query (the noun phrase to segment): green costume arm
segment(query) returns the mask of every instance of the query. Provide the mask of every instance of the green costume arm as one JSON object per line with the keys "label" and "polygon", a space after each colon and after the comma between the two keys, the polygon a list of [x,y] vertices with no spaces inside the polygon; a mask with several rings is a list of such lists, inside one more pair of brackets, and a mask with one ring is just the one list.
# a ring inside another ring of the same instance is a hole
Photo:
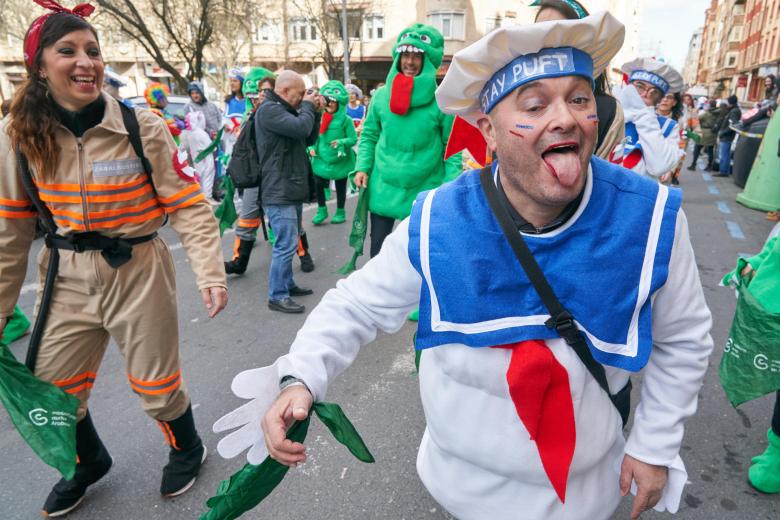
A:
{"label": "green costume arm", "polygon": [[775,248],[778,237],[774,237],[768,241],[762,250],[759,254],[754,256],[747,259],[747,261],[751,266],[755,270],[757,270],[763,262],[771,253]]}
{"label": "green costume arm", "polygon": [[344,122],[346,137],[338,140],[338,143],[346,149],[347,149],[355,145],[357,141],[357,135],[354,124],[350,118],[345,118]]}
{"label": "green costume arm", "polygon": [[362,171],[370,174],[374,166],[375,152],[376,145],[381,131],[381,124],[377,108],[378,103],[375,98],[369,106],[369,112],[363,124],[363,128],[355,168],[355,172]]}
{"label": "green costume arm", "polygon": [[[448,182],[458,177],[462,171],[462,151],[445,160],[445,167],[444,182]],[[454,116],[450,115],[443,115],[441,130],[441,137],[444,151],[446,149],[447,145],[454,121]]]}

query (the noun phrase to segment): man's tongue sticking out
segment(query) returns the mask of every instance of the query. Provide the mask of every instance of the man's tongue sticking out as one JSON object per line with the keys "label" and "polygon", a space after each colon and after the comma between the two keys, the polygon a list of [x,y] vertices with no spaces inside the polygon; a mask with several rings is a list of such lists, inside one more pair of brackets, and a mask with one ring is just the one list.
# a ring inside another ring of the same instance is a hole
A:
{"label": "man's tongue sticking out", "polygon": [[542,158],[552,175],[557,179],[559,183],[565,187],[570,187],[574,186],[579,178],[581,171],[581,162],[576,147],[568,147],[549,150],[542,154]]}

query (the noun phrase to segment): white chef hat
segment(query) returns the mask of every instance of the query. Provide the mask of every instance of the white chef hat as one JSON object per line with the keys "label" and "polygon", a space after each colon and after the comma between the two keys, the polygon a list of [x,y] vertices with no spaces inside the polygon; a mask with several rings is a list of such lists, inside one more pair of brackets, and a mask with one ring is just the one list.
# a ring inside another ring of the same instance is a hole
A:
{"label": "white chef hat", "polygon": [[608,12],[602,11],[578,20],[557,20],[525,25],[506,26],[496,29],[473,44],[456,53],[445,77],[435,94],[442,112],[459,115],[473,124],[481,114],[490,112],[495,105],[509,93],[523,84],[544,78],[578,75],[592,80],[603,72],[623,44],[625,33],[624,25]]}
{"label": "white chef hat", "polygon": [[629,81],[640,80],[651,84],[656,87],[664,94],[671,92],[675,93],[680,92],[683,86],[683,79],[680,73],[668,64],[664,62],[651,58],[637,58],[623,65],[621,69],[628,77]]}

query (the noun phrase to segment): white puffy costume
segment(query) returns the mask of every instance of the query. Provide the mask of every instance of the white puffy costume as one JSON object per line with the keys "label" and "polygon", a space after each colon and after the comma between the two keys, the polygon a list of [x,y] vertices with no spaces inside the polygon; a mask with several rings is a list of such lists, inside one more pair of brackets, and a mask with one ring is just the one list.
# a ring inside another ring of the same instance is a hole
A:
{"label": "white puffy costume", "polygon": [[[680,126],[673,119],[658,115],[653,106],[647,106],[633,85],[629,84],[615,89],[613,93],[622,106],[626,124],[622,163],[624,167],[646,177],[657,178],[674,170],[685,154],[684,150],[680,149]],[[664,95],[670,92],[680,92],[683,86],[682,76],[670,65],[651,58],[638,58],[623,65],[622,70],[628,77],[629,81],[641,80],[654,86]]]}
{"label": "white puffy costume", "polygon": [[[420,317],[416,347],[422,350],[419,379],[427,426],[418,452],[417,471],[431,495],[460,520],[607,520],[620,502],[619,471],[625,453],[643,462],[669,467],[669,480],[657,509],[676,512],[687,476],[679,455],[685,419],[694,413],[712,342],[709,336],[711,317],[703,295],[679,192],[633,175],[622,168],[593,157],[579,208],[564,225],[545,234],[524,237],[564,306],[571,311],[594,357],[604,365],[612,394],[625,387],[632,372],[644,371],[641,394],[627,442],[616,408],[571,347],[543,322],[550,318],[515,257],[485,201],[476,172],[469,172],[437,189],[420,195],[411,214],[388,238],[379,255],[327,293],[297,335],[289,353],[268,367],[241,372],[232,382],[235,394],[253,400],[216,422],[215,432],[240,427],[221,441],[217,449],[224,456],[235,456],[249,447],[248,461],[257,465],[267,454],[259,421],[278,395],[280,378],[290,375],[304,381],[316,401],[324,399],[329,383],[353,362],[361,347],[373,341],[378,331],[393,332],[400,330],[409,311],[419,305]],[[623,42],[623,26],[608,13],[597,13],[585,19],[500,28],[457,54],[436,96],[442,109],[474,122],[485,90],[505,68],[544,49],[563,49],[551,59],[537,60],[541,67],[513,77],[521,83],[571,72],[564,56],[592,56],[591,77],[599,74]],[[542,397],[530,415],[540,419],[537,425],[520,411],[527,404],[512,371],[528,359],[545,364],[530,366],[532,373],[551,376],[533,391]],[[567,412],[571,418],[572,444],[568,460],[532,439],[556,437]]]}

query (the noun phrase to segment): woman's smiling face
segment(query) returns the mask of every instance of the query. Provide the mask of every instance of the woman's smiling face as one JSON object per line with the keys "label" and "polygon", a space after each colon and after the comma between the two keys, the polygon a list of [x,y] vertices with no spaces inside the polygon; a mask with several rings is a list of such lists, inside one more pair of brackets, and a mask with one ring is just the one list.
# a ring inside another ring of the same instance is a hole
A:
{"label": "woman's smiling face", "polygon": [[54,101],[64,108],[71,111],[79,111],[99,97],[104,75],[104,63],[97,38],[90,30],[84,29],[66,34],[52,45],[42,50],[40,76],[45,79],[51,96]]}

